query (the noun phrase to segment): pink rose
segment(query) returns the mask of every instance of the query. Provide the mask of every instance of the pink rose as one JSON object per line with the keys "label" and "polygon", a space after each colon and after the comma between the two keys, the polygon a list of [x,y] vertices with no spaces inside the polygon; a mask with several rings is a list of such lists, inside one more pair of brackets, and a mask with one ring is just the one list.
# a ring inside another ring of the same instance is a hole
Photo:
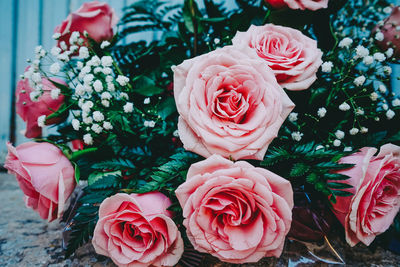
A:
{"label": "pink rose", "polygon": [[322,51],[318,49],[316,41],[304,35],[296,29],[270,24],[262,26],[256,26],[252,25],[246,32],[238,32],[232,41],[234,46],[250,54],[256,52],[257,55],[264,60],[273,71],[279,84],[283,87],[289,90],[304,90],[309,88],[317,78],[316,73],[322,62]]}
{"label": "pink rose", "polygon": [[172,214],[167,209],[172,203],[164,194],[157,192],[143,194],[127,194],[119,193],[104,200],[100,206],[99,213],[99,220],[96,225],[93,238],[92,243],[97,253],[110,257],[119,266],[174,266],[179,260],[184,250],[183,241],[179,231],[171,218]]}
{"label": "pink rose", "polygon": [[299,9],[303,10],[307,9],[315,11],[316,10],[329,7],[328,6],[328,1],[330,0],[266,0],[264,1],[272,6],[272,7],[277,8],[288,7],[291,9]]}
{"label": "pink rose", "polygon": [[187,230],[188,237],[196,250],[210,254],[218,258],[222,261],[238,264],[248,262],[256,262],[262,258],[272,256],[279,257],[283,249],[285,237],[291,226],[293,202],[293,192],[290,182],[275,174],[265,169],[257,168],[246,162],[240,161],[234,163],[218,155],[214,155],[205,160],[194,164],[189,169],[186,182],[179,186],[175,193],[183,209],[183,215],[185,219],[183,223]]}
{"label": "pink rose", "polygon": [[231,46],[227,46],[209,53],[187,60],[173,69],[174,73],[174,95],[178,111],[180,115],[178,125],[179,135],[186,149],[207,157],[213,154],[218,154],[225,157],[255,159],[262,160],[268,146],[276,136],[282,124],[292,109],[294,105],[283,90],[277,83],[273,73],[265,62],[256,56],[249,56]]}
{"label": "pink rose", "polygon": [[382,40],[377,40],[377,44],[384,50],[391,48],[393,48],[395,57],[400,57],[400,31],[399,27],[400,23],[400,7],[394,7],[389,17],[385,19],[383,26],[376,26],[373,32],[375,37],[378,32],[380,32],[384,35]]}
{"label": "pink rose", "polygon": [[[38,126],[38,118],[43,115],[47,116],[53,113],[59,109],[64,102],[64,95],[59,95],[57,99],[53,99],[51,96],[51,91],[58,88],[54,84],[44,77],[42,80],[43,90],[44,91],[43,95],[38,98],[38,101],[32,101],[30,97],[30,93],[34,90],[30,87],[28,79],[20,80],[17,85],[16,96],[16,110],[17,114],[21,117],[23,121],[27,123],[25,134],[26,138],[33,138],[40,137],[42,133],[42,128]],[[46,125],[52,124],[56,124],[62,121],[64,118],[58,117],[46,121]],[[55,82],[66,85],[65,81],[55,78],[50,78]]]}
{"label": "pink rose", "polygon": [[339,221],[345,226],[346,240],[352,246],[356,245],[360,241],[366,245],[370,245],[376,236],[386,231],[392,223],[399,210],[400,204],[400,147],[390,144],[386,144],[380,148],[379,154],[375,156],[377,149],[366,147],[359,152],[343,158],[339,162],[346,163],[356,164],[353,168],[338,172],[351,177],[349,179],[342,181],[353,186],[353,188],[348,190],[354,196],[344,197],[337,197],[337,203],[332,206]]}
{"label": "pink rose", "polygon": [[8,169],[9,173],[14,174],[25,196],[24,198],[26,206],[38,212],[41,217],[50,221],[60,217],[62,214],[67,200],[75,188],[75,184],[74,169],[72,165],[59,148],[49,143],[39,143],[30,142],[19,145],[15,149],[9,142],[7,145],[8,149],[8,153],[4,167]]}
{"label": "pink rose", "polygon": [[76,31],[80,33],[82,38],[85,31],[87,32],[89,37],[97,42],[99,42],[112,39],[114,35],[112,28],[118,23],[118,19],[113,9],[108,4],[96,1],[84,3],[78,10],[69,14],[67,18],[59,25],[55,29],[55,33],[60,33],[61,37],[58,39],[59,43],[64,40],[69,47],[70,43],[69,40],[72,32]]}

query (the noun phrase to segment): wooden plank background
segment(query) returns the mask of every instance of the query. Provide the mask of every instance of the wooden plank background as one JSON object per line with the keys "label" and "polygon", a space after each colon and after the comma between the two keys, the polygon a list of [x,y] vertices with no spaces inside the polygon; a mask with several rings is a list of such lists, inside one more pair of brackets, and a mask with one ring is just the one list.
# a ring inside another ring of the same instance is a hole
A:
{"label": "wooden plank background", "polygon": [[[26,59],[34,57],[34,47],[41,43],[48,50],[54,45],[55,41],[51,38],[55,26],[61,23],[71,11],[76,10],[84,2],[88,2],[88,0],[0,0],[0,80],[1,84],[0,95],[0,163],[3,162],[6,154],[6,147],[5,145],[8,140],[15,140],[17,144],[28,141],[21,132],[25,127],[24,123],[16,114],[12,104],[15,100],[14,95],[16,84],[27,65]],[[102,0],[112,6],[120,18],[122,15],[122,8],[134,2],[136,0]],[[393,85],[400,90],[399,82],[394,78],[400,75],[400,68],[394,65]],[[227,7],[231,8],[235,6],[234,0],[226,0]],[[184,0],[169,0],[172,2],[181,2]],[[199,0],[198,2],[201,9],[203,1]],[[12,121],[16,121],[15,128],[12,127]],[[393,0],[394,3],[400,4],[400,0]],[[141,36],[137,37],[148,39],[148,36]]]}

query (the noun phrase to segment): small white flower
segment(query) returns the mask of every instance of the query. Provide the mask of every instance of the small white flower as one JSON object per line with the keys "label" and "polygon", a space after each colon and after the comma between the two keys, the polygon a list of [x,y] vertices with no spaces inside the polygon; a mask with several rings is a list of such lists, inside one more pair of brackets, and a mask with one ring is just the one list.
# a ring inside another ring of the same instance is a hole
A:
{"label": "small white flower", "polygon": [[42,128],[45,126],[46,116],[47,115],[42,115],[38,117],[37,122],[38,126]]}
{"label": "small white flower", "polygon": [[114,83],[110,82],[108,83],[107,84],[107,90],[111,91],[112,92],[116,91],[115,90],[115,86]]}
{"label": "small white flower", "polygon": [[103,92],[101,95],[101,99],[104,100],[109,100],[113,97],[112,96],[109,92]]}
{"label": "small white flower", "polygon": [[72,32],[70,36],[69,41],[70,44],[74,44],[77,43],[79,36],[80,38],[80,33],[77,31],[73,31],[75,32]]}
{"label": "small white flower", "polygon": [[73,128],[75,131],[79,131],[80,127],[81,127],[80,124],[79,120],[75,119],[73,119],[71,123]]}
{"label": "small white flower", "polygon": [[161,75],[162,78],[167,78],[168,76],[169,75],[165,72],[164,71]]}
{"label": "small white flower", "polygon": [[355,113],[357,114],[355,115],[360,115],[361,116],[365,114],[364,110],[362,108],[358,108]]}
{"label": "small white flower", "polygon": [[108,75],[107,77],[106,75],[105,81],[108,83],[112,82],[114,79],[112,76]]}
{"label": "small white flower", "polygon": [[214,44],[218,45],[220,43],[220,39],[219,38],[215,38],[214,40]]}
{"label": "small white flower", "polygon": [[104,67],[102,70],[103,74],[108,75],[112,73],[112,69],[109,67]]}
{"label": "small white flower", "polygon": [[103,71],[103,68],[101,67],[95,67],[93,71],[95,75],[96,74],[97,74]]}
{"label": "small white flower", "polygon": [[395,115],[395,112],[393,110],[389,110],[386,112],[386,116],[388,120],[392,119]]}
{"label": "small white flower", "polygon": [[179,131],[177,130],[176,129],[173,133],[174,138],[175,137],[179,137]]}
{"label": "small white flower", "polygon": [[155,122],[151,120],[152,121],[144,121],[144,125],[145,127],[154,128],[155,124]]}
{"label": "small white flower", "polygon": [[113,60],[111,56],[103,56],[101,59],[101,65],[105,67],[109,67],[113,65]]}
{"label": "small white flower", "polygon": [[341,48],[349,48],[353,42],[354,41],[350,38],[346,37],[340,41],[338,45]]}
{"label": "small white flower", "polygon": [[354,149],[351,147],[345,147],[343,151],[346,152],[350,152]]}
{"label": "small white flower", "polygon": [[299,142],[302,138],[304,134],[297,131],[298,132],[293,132],[291,135],[292,139],[295,141]]}
{"label": "small white flower", "polygon": [[88,64],[92,66],[100,66],[101,62],[101,59],[96,55],[92,57],[87,64]]}
{"label": "small white flower", "polygon": [[100,134],[103,130],[103,129],[100,125],[96,124],[94,124],[91,126],[91,130],[95,132],[96,134]]}
{"label": "small white flower", "polygon": [[34,83],[38,83],[41,82],[42,78],[40,74],[40,73],[35,72],[35,73],[32,74],[31,79]]}
{"label": "small white flower", "polygon": [[333,67],[333,63],[330,61],[326,61],[328,62],[324,62],[321,67],[322,72],[329,73],[331,72]]}
{"label": "small white flower", "polygon": [[51,98],[54,99],[58,99],[61,92],[62,91],[58,88],[54,89],[52,89],[51,92]]}
{"label": "small white flower", "polygon": [[88,74],[86,75],[85,75],[84,79],[83,77],[84,84],[91,84],[94,78],[94,75],[92,74]]}
{"label": "small white flower", "polygon": [[123,109],[125,113],[129,113],[133,112],[133,103],[129,102],[127,103],[123,106]]}
{"label": "small white flower", "polygon": [[392,7],[390,6],[388,6],[384,8],[383,11],[384,13],[389,14],[392,12]]}
{"label": "small white flower", "polygon": [[392,57],[394,53],[394,52],[393,48],[388,48],[386,52],[385,53],[388,58]]}
{"label": "small white flower", "polygon": [[31,101],[36,102],[38,101],[38,99],[41,95],[42,94],[38,91],[34,91],[30,92],[30,97]]}
{"label": "small white flower", "polygon": [[86,75],[91,72],[91,67],[87,65],[85,66],[81,69],[80,74],[82,77],[82,78]]}
{"label": "small white flower", "polygon": [[387,104],[383,104],[382,107],[382,109],[387,110],[389,109],[389,106]]}
{"label": "small white flower", "polygon": [[375,39],[378,41],[383,41],[384,37],[383,33],[379,31],[375,34]]}
{"label": "small white flower", "polygon": [[341,145],[341,141],[337,139],[335,140],[334,140],[333,144],[335,147],[339,147]]}
{"label": "small white flower", "polygon": [[50,51],[51,54],[56,57],[60,54],[62,50],[58,47],[56,46],[54,46]]}
{"label": "small white flower", "polygon": [[355,128],[353,128],[349,130],[350,135],[356,135],[359,131],[359,129]]}
{"label": "small white flower", "polygon": [[143,103],[145,104],[149,104],[150,102],[150,98],[148,97],[144,99]]}
{"label": "small white flower", "polygon": [[290,112],[288,119],[290,120],[288,121],[294,122],[298,120],[298,113],[292,112],[291,114]]}
{"label": "small white flower", "polygon": [[101,103],[104,107],[109,107],[110,106],[110,102],[107,100],[102,100]]}
{"label": "small white flower", "polygon": [[378,89],[379,91],[379,92],[383,93],[383,94],[387,92],[387,89],[385,85],[381,84],[380,84]]}
{"label": "small white flower", "polygon": [[396,107],[400,106],[400,99],[397,98],[392,101],[392,106],[394,107]]}
{"label": "small white flower", "polygon": [[120,98],[122,99],[129,100],[129,97],[127,93],[123,92],[122,91],[119,95]]}
{"label": "small white flower", "polygon": [[374,92],[370,94],[370,98],[372,101],[376,101],[378,98],[379,97],[377,93],[375,92]]}
{"label": "small white flower", "polygon": [[93,87],[95,91],[99,93],[100,92],[103,90],[103,85],[101,81],[100,80],[96,80],[93,84]]}
{"label": "small white flower", "polygon": [[326,117],[325,116],[327,112],[327,110],[323,107],[321,108],[319,108],[317,113],[320,118]]}
{"label": "small white flower", "polygon": [[83,117],[83,121],[85,124],[89,124],[93,123],[93,118],[89,116],[85,117]]}
{"label": "small white flower", "polygon": [[103,49],[107,47],[110,46],[110,42],[108,41],[103,41],[100,46],[102,50]]}
{"label": "small white flower", "polygon": [[380,118],[378,117],[373,118],[375,119],[375,121],[379,122],[380,120]]}
{"label": "small white flower", "polygon": [[339,139],[343,139],[345,135],[345,133],[343,131],[339,130],[338,129],[335,133],[336,138]]}
{"label": "small white flower", "polygon": [[104,115],[99,111],[94,111],[93,113],[93,117],[94,121],[99,122],[103,121],[104,119]]}
{"label": "small white flower", "polygon": [[112,130],[113,128],[112,124],[110,122],[106,121],[104,122],[103,123],[103,128],[107,130]]}
{"label": "small white flower", "polygon": [[71,45],[69,49],[69,51],[72,53],[76,53],[74,52],[78,51],[79,47],[75,45]]}
{"label": "small white flower", "polygon": [[52,36],[52,37],[54,40],[58,40],[61,36],[61,34],[57,32],[58,33],[54,33]]}
{"label": "small white flower", "polygon": [[83,62],[79,61],[78,61],[76,65],[77,69],[81,70],[84,66],[83,67]]}
{"label": "small white flower", "polygon": [[80,46],[79,53],[79,58],[83,59],[87,59],[89,56],[89,51],[87,47],[82,46],[81,48]]}
{"label": "small white flower", "polygon": [[366,79],[366,77],[362,75],[360,76],[355,79],[354,80],[354,84],[357,86],[361,86],[365,83]]}
{"label": "small white flower", "polygon": [[384,65],[383,70],[386,75],[390,75],[392,72],[392,68],[389,66],[385,66]]}
{"label": "small white flower", "polygon": [[378,52],[373,55],[374,59],[378,61],[378,62],[382,62],[386,60],[386,58],[384,54],[380,52]]}
{"label": "small white flower", "polygon": [[128,83],[129,82],[129,78],[125,76],[121,75],[118,75],[117,79],[115,80],[122,86],[126,86]]}
{"label": "small white flower", "polygon": [[339,109],[342,111],[346,111],[350,110],[351,106],[350,108],[350,105],[345,102],[343,103],[339,106]]}
{"label": "small white flower", "polygon": [[315,149],[316,151],[319,150],[324,149],[324,146],[322,145],[318,145]]}
{"label": "small white flower", "polygon": [[371,56],[367,56],[363,58],[363,63],[366,65],[370,65],[374,62],[374,58]]}
{"label": "small white flower", "polygon": [[68,62],[70,60],[69,55],[70,54],[67,50],[66,52],[64,52],[58,55],[57,58],[59,60],[64,62]]}
{"label": "small white flower", "polygon": [[356,49],[356,56],[354,57],[355,59],[362,58],[363,58],[369,55],[369,50],[363,46],[362,45],[358,45]]}
{"label": "small white flower", "polygon": [[85,92],[87,92],[90,96],[93,92],[93,90],[91,86],[92,85],[86,84],[83,85]]}
{"label": "small white flower", "polygon": [[59,73],[61,69],[61,68],[60,64],[56,62],[57,63],[54,63],[51,65],[49,70],[50,72],[51,73],[55,75]]}
{"label": "small white flower", "polygon": [[84,143],[88,145],[92,145],[93,143],[93,139],[91,135],[92,134],[85,134],[83,137],[83,139]]}
{"label": "small white flower", "polygon": [[65,51],[68,49],[68,46],[67,46],[65,41],[61,41],[59,44],[61,49]]}
{"label": "small white flower", "polygon": [[368,133],[368,128],[364,127],[361,127],[360,132],[363,134]]}
{"label": "small white flower", "polygon": [[87,101],[83,103],[82,107],[82,111],[87,112],[87,113],[90,112],[91,109],[94,105],[92,101]]}

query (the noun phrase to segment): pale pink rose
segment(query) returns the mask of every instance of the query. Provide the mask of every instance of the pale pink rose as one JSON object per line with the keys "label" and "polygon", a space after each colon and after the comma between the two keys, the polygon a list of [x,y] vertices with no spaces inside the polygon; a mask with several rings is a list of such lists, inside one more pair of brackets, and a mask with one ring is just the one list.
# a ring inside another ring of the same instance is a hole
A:
{"label": "pale pink rose", "polygon": [[[28,138],[33,138],[40,137],[42,133],[42,128],[38,126],[38,118],[43,115],[47,116],[58,110],[64,102],[65,97],[61,93],[57,99],[53,99],[51,96],[51,91],[58,88],[54,84],[44,77],[42,80],[43,90],[43,95],[38,98],[38,101],[32,101],[29,94],[34,90],[30,87],[28,79],[25,79],[18,82],[16,92],[16,111],[17,113],[27,125],[26,126],[25,136]],[[56,124],[62,121],[65,118],[59,117],[45,121],[47,125],[52,124]],[[55,78],[51,78],[51,80],[60,84],[66,85],[65,81]]]}
{"label": "pale pink rose", "polygon": [[178,111],[180,115],[178,125],[179,135],[186,149],[206,157],[216,153],[225,157],[253,159],[262,160],[268,146],[276,136],[282,124],[294,106],[284,91],[277,83],[273,73],[265,62],[255,55],[249,56],[231,46],[227,46],[209,53],[187,60],[173,69],[174,73],[174,95]]}
{"label": "pale pink rose", "polygon": [[283,87],[289,90],[303,90],[307,89],[314,83],[317,78],[316,74],[322,62],[322,51],[318,49],[316,41],[304,35],[299,31],[292,28],[269,24],[262,26],[257,26],[253,25],[245,32],[238,32],[232,41],[234,46],[244,51],[249,54],[256,52],[257,55],[264,60],[273,71],[279,84]]}
{"label": "pale pink rose", "polygon": [[175,193],[183,209],[184,223],[189,239],[196,250],[210,254],[218,258],[222,261],[239,264],[249,262],[258,262],[262,257],[280,256],[284,245],[285,238],[291,226],[293,202],[293,192],[290,182],[275,174],[265,169],[255,167],[244,161],[233,162],[218,155],[214,155],[205,160],[194,164],[189,169],[186,182],[179,186]]}
{"label": "pale pink rose", "polygon": [[366,147],[359,152],[343,158],[339,162],[354,164],[356,165],[352,168],[338,172],[351,178],[342,181],[354,187],[346,191],[350,191],[354,196],[344,197],[337,197],[337,203],[333,205],[333,209],[338,219],[345,226],[346,240],[352,246],[356,245],[360,241],[366,245],[370,245],[376,236],[386,231],[392,223],[399,210],[400,204],[400,147],[390,144],[386,144],[380,148],[379,154],[375,156],[377,149]]}
{"label": "pale pink rose", "polygon": [[72,32],[76,31],[81,34],[81,38],[85,39],[83,35],[85,31],[87,32],[89,37],[97,42],[99,42],[112,39],[114,35],[113,31],[113,27],[117,24],[118,20],[113,8],[112,8],[106,3],[95,1],[84,3],[79,9],[69,14],[67,18],[59,25],[55,29],[54,33],[60,33],[61,35],[57,42],[65,41],[68,46],[70,45],[69,40]]}
{"label": "pale pink rose", "polygon": [[59,148],[49,143],[39,143],[30,142],[19,145],[15,148],[9,143],[7,143],[8,153],[4,167],[11,173],[15,175],[20,187],[25,195],[24,198],[26,206],[38,212],[41,217],[50,221],[61,217],[67,201],[75,187],[74,167]]}
{"label": "pale pink rose", "polygon": [[157,192],[143,194],[129,194],[119,193],[106,199],[101,203],[99,211],[99,220],[96,225],[93,238],[92,243],[97,253],[110,257],[116,265],[123,267],[134,266],[173,266],[177,264],[183,252],[184,246],[179,230],[171,218],[172,214],[167,209],[172,203],[164,194]]}
{"label": "pale pink rose", "polygon": [[329,7],[328,6],[328,4],[329,0],[266,0],[264,1],[272,6],[272,7],[277,8],[289,7],[291,9],[299,9],[303,10],[307,9],[315,11],[316,10]]}

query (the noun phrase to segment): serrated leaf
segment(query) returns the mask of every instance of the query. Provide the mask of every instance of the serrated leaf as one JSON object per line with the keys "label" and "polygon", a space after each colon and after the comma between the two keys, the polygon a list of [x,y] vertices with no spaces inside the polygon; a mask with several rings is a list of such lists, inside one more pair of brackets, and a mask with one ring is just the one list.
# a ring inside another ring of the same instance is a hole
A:
{"label": "serrated leaf", "polygon": [[349,176],[337,173],[325,173],[323,177],[327,180],[346,180],[350,178]]}
{"label": "serrated leaf", "polygon": [[328,182],[330,183],[327,183],[327,186],[332,189],[348,189],[353,187],[354,186],[344,183],[332,182]]}
{"label": "serrated leaf", "polygon": [[121,176],[121,172],[119,169],[118,171],[106,172],[95,172],[91,173],[88,177],[88,184],[89,186],[95,183],[101,179],[103,179],[104,176]]}
{"label": "serrated leaf", "polygon": [[351,192],[339,190],[332,190],[332,192],[334,195],[343,197],[352,196],[353,194]]}
{"label": "serrated leaf", "polygon": [[298,177],[303,176],[310,170],[310,167],[307,165],[303,163],[298,163],[294,164],[291,170],[290,175],[290,176],[294,177]]}

